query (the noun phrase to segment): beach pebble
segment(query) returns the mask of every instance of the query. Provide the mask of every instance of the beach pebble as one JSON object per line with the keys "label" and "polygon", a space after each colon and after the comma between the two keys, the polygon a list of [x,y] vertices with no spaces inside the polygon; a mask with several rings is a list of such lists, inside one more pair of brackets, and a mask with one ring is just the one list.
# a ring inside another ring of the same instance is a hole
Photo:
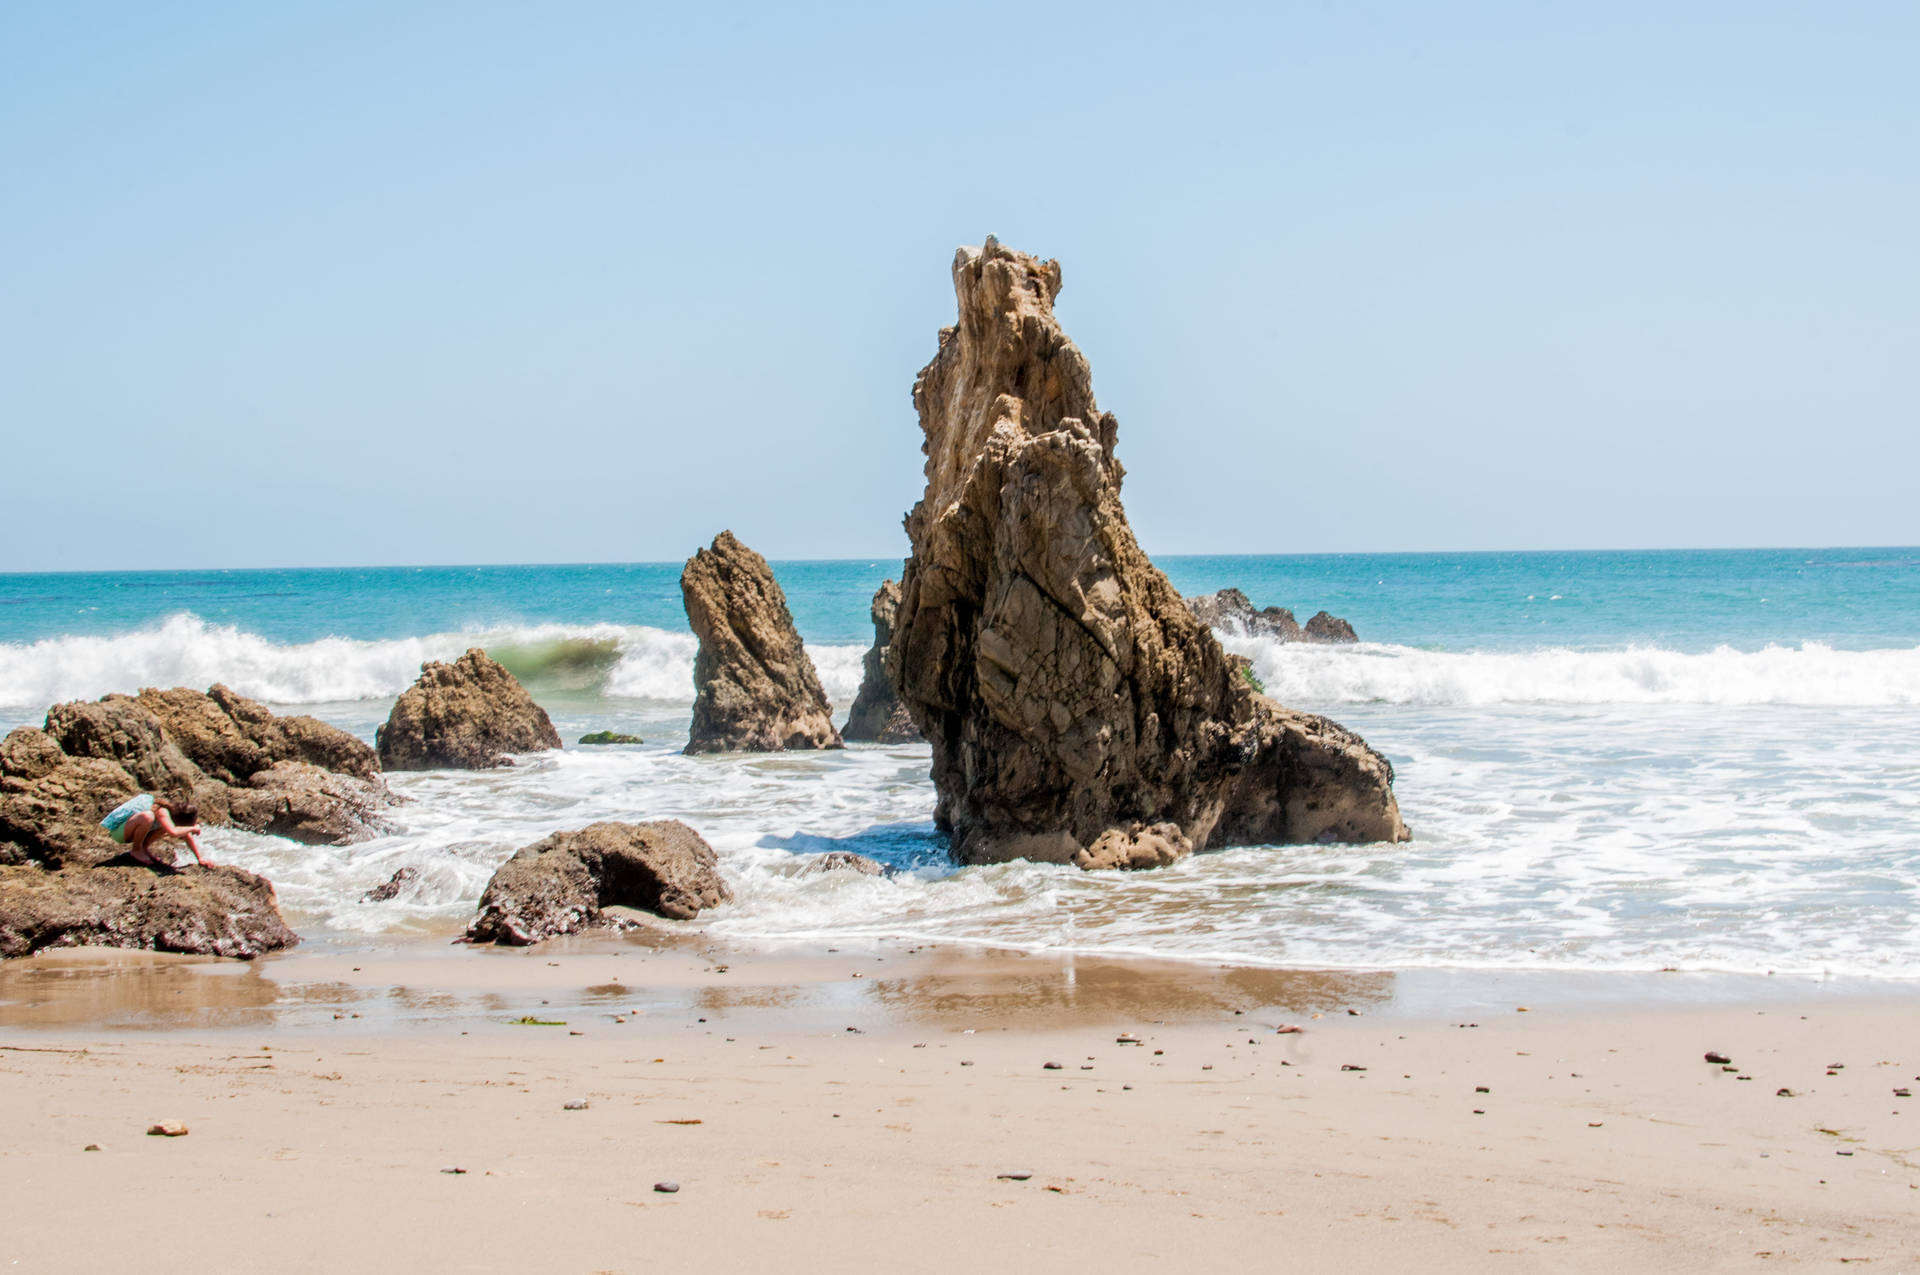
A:
{"label": "beach pebble", "polygon": [[175,1120],[156,1122],[147,1129],[148,1136],[178,1137],[185,1136],[189,1133],[188,1127],[182,1122]]}
{"label": "beach pebble", "polygon": [[1490,1093],[1490,1086],[1475,1086],[1475,1093]]}
{"label": "beach pebble", "polygon": [[1783,1097],[1795,1097],[1796,1095],[1794,1091],[1787,1087],[1782,1087],[1776,1090],[1776,1096]]}
{"label": "beach pebble", "polygon": [[1366,1066],[1354,1064],[1342,1064],[1340,1068],[1341,1072],[1363,1072],[1367,1070]]}
{"label": "beach pebble", "polygon": [[87,1152],[98,1152],[104,1150],[100,1143],[90,1143],[82,1149]]}
{"label": "beach pebble", "polygon": [[1030,1171],[1015,1171],[997,1174],[997,1180],[1023,1181],[1029,1180],[1033,1175]]}
{"label": "beach pebble", "polygon": [[1061,1063],[1054,1061],[1050,1061],[1043,1064],[1043,1069],[1048,1070],[1059,1070],[1063,1069]]}
{"label": "beach pebble", "polygon": [[1902,1087],[1893,1089],[1893,1096],[1900,1098],[1906,1098],[1911,1097],[1911,1093],[1908,1088]]}
{"label": "beach pebble", "polygon": [[680,1185],[675,1181],[661,1181],[654,1184],[652,1189],[657,1193],[670,1194],[677,1193],[680,1189]]}
{"label": "beach pebble", "polygon": [[563,1103],[563,1110],[572,1111],[585,1110],[589,1109],[589,1104],[588,1100],[582,1099],[576,1099],[567,1101]]}
{"label": "beach pebble", "polygon": [[440,1169],[439,1173],[450,1175],[464,1175],[468,1173],[467,1169],[463,1167],[449,1166]]}
{"label": "beach pebble", "polygon": [[1281,1024],[1275,1030],[1277,1034],[1295,1034],[1304,1032],[1304,1028],[1296,1024]]}
{"label": "beach pebble", "polygon": [[1710,1064],[1719,1065],[1724,1065],[1730,1063],[1731,1059],[1727,1056],[1717,1051],[1707,1051],[1704,1056],[1704,1060]]}

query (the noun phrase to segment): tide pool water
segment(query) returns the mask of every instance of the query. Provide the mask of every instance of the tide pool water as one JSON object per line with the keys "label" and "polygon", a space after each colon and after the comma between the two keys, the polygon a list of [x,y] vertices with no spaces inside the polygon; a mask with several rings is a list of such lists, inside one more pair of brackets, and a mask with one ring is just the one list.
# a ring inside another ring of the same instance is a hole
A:
{"label": "tide pool water", "polygon": [[[1346,616],[1364,640],[1357,648],[1310,648],[1228,636],[1277,699],[1345,721],[1391,758],[1413,843],[1401,846],[1237,848],[1147,874],[1093,874],[1027,863],[954,870],[933,827],[925,747],[858,747],[832,754],[683,758],[695,644],[680,608],[677,564],[0,576],[0,725],[37,723],[51,702],[152,686],[228,684],[286,711],[312,712],[368,738],[423,662],[480,644],[522,676],[569,740],[603,727],[645,735],[647,744],[541,755],[508,772],[396,775],[398,833],[350,848],[315,848],[223,830],[212,835],[210,853],[270,875],[294,926],[315,944],[445,940],[466,921],[490,873],[517,845],[598,819],[683,818],[714,843],[739,899],[695,924],[735,938],[825,944],[885,936],[1316,968],[1701,969],[1920,978],[1920,549],[1168,558],[1159,563],[1185,594],[1238,586],[1257,603]],[[858,684],[871,593],[898,560],[774,564],[830,697],[843,712]],[[807,853],[852,848],[897,869],[886,878],[794,875]],[[358,901],[401,866],[420,873],[392,903]]]}

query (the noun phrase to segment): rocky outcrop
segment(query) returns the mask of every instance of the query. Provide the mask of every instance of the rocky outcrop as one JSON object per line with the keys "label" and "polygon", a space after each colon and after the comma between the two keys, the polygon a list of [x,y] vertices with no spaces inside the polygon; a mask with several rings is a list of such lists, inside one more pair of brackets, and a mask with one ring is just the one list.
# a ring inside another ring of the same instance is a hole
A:
{"label": "rocky outcrop", "polygon": [[872,598],[870,613],[875,632],[874,644],[864,656],[862,681],[841,734],[847,742],[903,743],[920,741],[921,737],[894,690],[886,674],[885,661],[900,595],[896,581],[886,580]]}
{"label": "rocky outcrop", "polygon": [[1269,638],[1278,641],[1334,644],[1357,642],[1357,636],[1348,622],[1323,610],[1311,618],[1304,627],[1297,622],[1291,610],[1276,605],[1256,610],[1242,590],[1227,588],[1215,593],[1183,599],[1190,612],[1206,627],[1236,636]]}
{"label": "rocky outcrop", "polygon": [[435,661],[423,664],[420,677],[397,701],[386,723],[376,731],[377,756],[384,770],[487,769],[514,764],[508,755],[562,748],[562,742],[546,712],[538,706],[512,674],[475,647],[450,664]]}
{"label": "rocky outcrop", "polygon": [[54,705],[45,718],[45,731],[68,756],[110,762],[126,773],[139,790],[173,800],[191,800],[200,808],[204,822],[216,824],[227,822],[225,785],[203,773],[166,733],[160,721],[133,697],[112,693],[95,702],[77,701]]}
{"label": "rocky outcrop", "polygon": [[305,762],[281,761],[250,776],[244,787],[229,788],[230,823],[246,830],[289,838],[304,844],[340,846],[354,844],[393,830],[393,825],[379,813],[396,800],[383,784],[329,771]]}
{"label": "rocky outcrop", "polygon": [[604,910],[615,906],[640,909],[673,919],[693,919],[700,911],[732,900],[732,893],[718,872],[715,852],[694,830],[677,820],[634,824],[601,822],[573,832],[559,832],[520,850],[497,871],[483,894],[477,915],[465,934],[468,942],[524,945],[590,928],[622,925]]}
{"label": "rocky outcrop", "polygon": [[68,757],[56,740],[42,730],[22,726],[8,734],[0,744],[0,864],[36,863],[49,868],[91,866],[111,859],[124,852],[98,824],[109,811],[141,790],[123,768],[104,760]]}
{"label": "rocky outcrop", "polygon": [[796,631],[784,595],[765,559],[725,531],[688,561],[680,578],[685,610],[699,643],[694,672],[696,695],[687,753],[829,749],[844,746],[816,671]]}
{"label": "rocky outcrop", "polygon": [[377,781],[381,770],[375,750],[352,734],[309,716],[277,716],[264,706],[218,683],[204,693],[186,688],[141,690],[135,701],[158,721],[169,738],[207,775],[229,784],[245,783],[252,775],[282,762],[301,763],[364,780]]}
{"label": "rocky outcrop", "polygon": [[932,747],[937,819],[963,864],[1024,858],[1107,866],[1147,866],[1212,846],[1350,835],[1387,841],[1404,838],[1385,761],[1349,732],[1321,728],[1257,694],[1136,543],[1119,500],[1123,470],[1114,453],[1118,424],[1094,402],[1089,365],[1053,317],[1061,269],[988,240],[983,248],[960,250],[953,269],[960,316],[913,387],[927,455],[925,495],[905,520],[912,546],[886,667],[904,705]]}
{"label": "rocky outcrop", "polygon": [[1304,628],[1304,637],[1306,641],[1328,644],[1345,644],[1356,643],[1358,639],[1353,627],[1345,620],[1322,610],[1309,619]]}
{"label": "rocky outcrop", "polygon": [[1227,588],[1213,594],[1186,598],[1184,603],[1199,622],[1208,628],[1239,636],[1265,637],[1286,642],[1303,640],[1303,630],[1291,610],[1276,605],[1256,610],[1245,594],[1237,589]]}
{"label": "rocky outcrop", "polygon": [[217,867],[159,874],[141,867],[69,867],[51,871],[38,866],[0,867],[0,957],[14,957],[53,947],[98,946],[212,955],[249,959],[299,942],[279,914],[273,888],[266,879],[234,867]]}

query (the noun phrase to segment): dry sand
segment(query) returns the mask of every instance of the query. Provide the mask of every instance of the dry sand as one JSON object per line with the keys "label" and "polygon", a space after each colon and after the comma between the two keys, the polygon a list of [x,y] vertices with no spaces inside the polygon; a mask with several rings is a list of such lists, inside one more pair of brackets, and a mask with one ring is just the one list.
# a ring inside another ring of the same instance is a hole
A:
{"label": "dry sand", "polygon": [[[1525,1001],[1498,1004],[1499,979],[1426,997],[1468,1007],[1413,1004],[1393,975],[1317,975],[882,949],[791,958],[590,942],[522,953],[311,955],[249,966],[92,953],[35,958],[0,967],[0,1269],[26,1271],[608,1271],[1101,1269],[1648,1270],[1757,1269],[1870,1260],[1876,1269],[1920,1268],[1920,1109],[1894,1093],[1920,1082],[1920,1030],[1912,1001],[1802,987],[1726,1005],[1642,992],[1654,981],[1612,980],[1654,1007],[1620,1009],[1573,980],[1534,980]],[[184,1138],[148,1137],[148,1125],[174,1118],[191,1128]],[[1704,1062],[1706,1050],[1727,1053],[1736,1071]],[[528,1014],[564,1026],[508,1025]]]}

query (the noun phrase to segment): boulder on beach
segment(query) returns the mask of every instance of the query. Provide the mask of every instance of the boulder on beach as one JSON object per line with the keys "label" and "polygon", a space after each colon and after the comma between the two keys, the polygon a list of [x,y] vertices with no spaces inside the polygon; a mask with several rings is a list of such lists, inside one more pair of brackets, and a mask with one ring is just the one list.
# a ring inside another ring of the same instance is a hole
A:
{"label": "boulder on beach", "polygon": [[920,741],[921,737],[894,690],[886,674],[885,661],[900,596],[898,583],[888,579],[877,590],[871,602],[870,613],[875,632],[874,643],[863,658],[862,681],[841,734],[846,741],[892,744]]}
{"label": "boulder on beach", "polygon": [[38,866],[0,866],[0,957],[24,956],[50,947],[101,946],[248,959],[299,943],[281,916],[272,886],[265,878],[232,866],[158,873],[146,867],[70,867],[51,870]]}
{"label": "boulder on beach", "polygon": [[525,945],[591,928],[623,925],[604,910],[610,907],[635,908],[673,919],[691,919],[704,910],[732,900],[732,892],[718,872],[716,854],[703,838],[684,823],[672,820],[643,823],[598,822],[577,831],[556,833],[515,853],[491,878],[465,936],[468,942]]}
{"label": "boulder on beach", "polygon": [[686,562],[681,581],[685,611],[699,642],[694,672],[696,694],[687,753],[832,749],[844,746],[815,668],[795,628],[784,594],[765,559],[735,538],[731,531],[724,531]]}
{"label": "boulder on beach", "polygon": [[376,732],[377,755],[384,770],[487,769],[513,764],[509,754],[562,748],[562,742],[549,717],[511,673],[476,647],[450,663],[434,661],[423,665],[419,679],[398,699],[387,721]]}
{"label": "boulder on beach", "polygon": [[1087,360],[1062,331],[1052,310],[1062,282],[1059,264],[1012,251],[990,238],[982,248],[961,248],[952,267],[960,316],[913,387],[927,457],[925,494],[905,520],[912,547],[886,663],[891,682],[931,747],[937,820],[962,864],[1024,858],[1100,866],[1150,866],[1218,845],[1339,838],[1404,840],[1387,762],[1351,733],[1289,711],[1257,694],[1134,539],[1121,504],[1116,418],[1096,407]]}

